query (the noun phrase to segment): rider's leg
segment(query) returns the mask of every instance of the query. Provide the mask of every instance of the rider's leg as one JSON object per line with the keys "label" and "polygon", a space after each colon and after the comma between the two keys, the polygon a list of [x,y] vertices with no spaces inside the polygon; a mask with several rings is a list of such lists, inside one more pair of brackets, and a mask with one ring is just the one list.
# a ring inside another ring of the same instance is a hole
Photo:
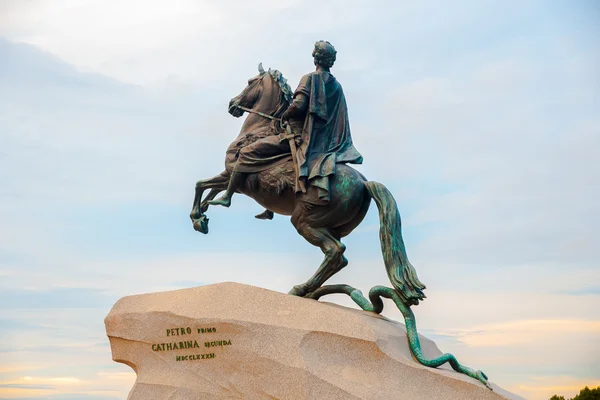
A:
{"label": "rider's leg", "polygon": [[229,207],[231,203],[231,198],[237,189],[243,182],[247,173],[256,172],[263,166],[290,152],[290,147],[286,140],[280,143],[279,136],[273,135],[258,140],[240,150],[238,159],[232,173],[227,191],[223,196],[218,199],[210,201],[207,204]]}
{"label": "rider's leg", "polygon": [[230,177],[228,186],[224,195],[219,198],[215,200],[208,201],[207,203],[211,205],[221,205],[227,207],[231,206],[231,198],[235,192],[238,187],[243,183],[246,174],[235,169],[234,169]]}

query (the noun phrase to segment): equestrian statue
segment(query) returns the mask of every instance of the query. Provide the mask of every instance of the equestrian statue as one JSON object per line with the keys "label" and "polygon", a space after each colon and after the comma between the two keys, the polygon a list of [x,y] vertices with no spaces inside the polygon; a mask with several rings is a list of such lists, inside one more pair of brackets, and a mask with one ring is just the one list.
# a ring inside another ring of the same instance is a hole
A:
{"label": "equestrian statue", "polygon": [[[230,206],[235,192],[251,197],[266,210],[255,217],[270,220],[276,214],[291,216],[291,222],[301,236],[324,252],[324,260],[310,279],[293,287],[288,294],[315,299],[330,293],[346,293],[364,310],[380,313],[383,308],[382,297],[391,298],[404,316],[411,350],[416,359],[425,366],[436,367],[448,361],[455,370],[477,379],[491,389],[485,374],[459,364],[453,355],[445,354],[435,359],[427,359],[422,353],[416,327],[415,316],[410,308],[425,298],[424,287],[408,259],[401,233],[401,220],[397,205],[390,191],[381,183],[370,181],[348,164],[362,164],[363,158],[353,144],[346,101],[341,85],[330,71],[336,59],[336,50],[328,41],[315,42],[312,54],[316,69],[302,77],[294,93],[280,71],[270,69],[266,72],[260,63],[258,74],[250,79],[246,88],[229,102],[228,112],[235,117],[247,116],[237,137],[226,150],[224,171],[214,177],[198,181],[195,188],[195,196],[190,216],[194,229],[202,233],[208,233],[208,218],[205,213],[211,205]],[[351,233],[363,220],[372,200],[376,202],[380,218],[380,240],[385,265],[392,287],[376,286],[369,291],[369,301],[359,290],[347,285],[322,285],[332,276],[348,264],[341,239]],[[224,190],[223,196],[216,198]]]}

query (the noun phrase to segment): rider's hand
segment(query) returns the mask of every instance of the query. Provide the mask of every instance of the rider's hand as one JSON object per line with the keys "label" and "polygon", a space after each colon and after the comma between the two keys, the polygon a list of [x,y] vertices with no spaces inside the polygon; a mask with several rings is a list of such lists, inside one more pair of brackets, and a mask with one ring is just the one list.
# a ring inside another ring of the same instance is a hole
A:
{"label": "rider's hand", "polygon": [[300,136],[296,136],[294,137],[294,141],[296,145],[296,146],[300,146],[303,142],[302,138]]}

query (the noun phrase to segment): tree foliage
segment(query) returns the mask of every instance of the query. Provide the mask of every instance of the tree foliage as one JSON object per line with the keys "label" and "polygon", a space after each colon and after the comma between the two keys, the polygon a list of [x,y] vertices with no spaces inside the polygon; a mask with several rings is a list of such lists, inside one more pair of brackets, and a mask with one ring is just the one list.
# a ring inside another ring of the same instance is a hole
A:
{"label": "tree foliage", "polygon": [[587,386],[583,389],[581,389],[580,393],[571,399],[567,399],[563,396],[556,395],[556,394],[552,396],[549,400],[600,400],[600,387],[595,388],[590,390]]}

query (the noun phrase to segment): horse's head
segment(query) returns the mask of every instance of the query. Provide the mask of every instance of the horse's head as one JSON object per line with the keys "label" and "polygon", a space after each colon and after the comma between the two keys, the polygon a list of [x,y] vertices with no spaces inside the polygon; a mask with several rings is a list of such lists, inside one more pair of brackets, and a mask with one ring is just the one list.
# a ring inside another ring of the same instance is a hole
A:
{"label": "horse's head", "polygon": [[286,80],[279,71],[270,69],[266,72],[260,63],[258,69],[259,74],[249,79],[248,84],[241,93],[230,101],[228,109],[229,113],[235,117],[240,117],[245,112],[240,108],[236,107],[237,105],[265,113],[269,115],[277,116],[284,111],[291,102],[292,92]]}

